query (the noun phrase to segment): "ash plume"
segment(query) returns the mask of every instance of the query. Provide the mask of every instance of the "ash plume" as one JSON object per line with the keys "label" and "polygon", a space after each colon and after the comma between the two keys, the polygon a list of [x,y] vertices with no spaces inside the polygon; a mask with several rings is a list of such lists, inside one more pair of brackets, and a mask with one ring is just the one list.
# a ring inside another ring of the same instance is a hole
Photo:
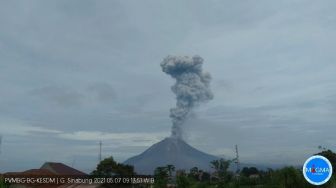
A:
{"label": "ash plume", "polygon": [[192,57],[184,56],[167,56],[161,63],[162,71],[166,73],[176,79],[176,83],[171,87],[176,96],[176,107],[170,109],[170,115],[173,124],[172,129],[172,137],[178,138],[182,139],[182,126],[192,111],[194,107],[198,106],[201,103],[206,102],[212,99],[213,95],[210,89],[210,85],[211,77],[209,73],[203,72],[202,68],[203,60],[201,57],[196,55]]}

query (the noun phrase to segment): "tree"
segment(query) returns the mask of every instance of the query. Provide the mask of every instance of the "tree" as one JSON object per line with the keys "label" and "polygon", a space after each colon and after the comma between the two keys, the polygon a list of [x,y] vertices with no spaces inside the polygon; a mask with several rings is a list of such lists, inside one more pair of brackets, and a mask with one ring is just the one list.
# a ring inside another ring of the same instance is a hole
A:
{"label": "tree", "polygon": [[158,188],[162,188],[167,186],[169,174],[167,167],[157,167],[154,172],[154,176],[155,180],[154,187]]}
{"label": "tree", "polygon": [[231,162],[230,160],[225,160],[221,158],[222,159],[211,161],[211,168],[212,168],[217,172],[219,177],[222,176],[226,175],[228,171],[229,166]]}
{"label": "tree", "polygon": [[114,161],[113,156],[106,158],[99,163],[96,168],[91,174],[97,176],[111,176],[115,175],[126,176],[131,176],[135,174],[134,172],[134,168],[133,166],[121,164]]}
{"label": "tree", "polygon": [[229,166],[231,162],[231,160],[225,160],[221,158],[222,159],[211,161],[211,168],[213,168],[214,169],[216,174],[217,174],[218,182],[218,187],[225,187],[225,183],[227,183],[231,178],[231,177],[228,171]]}
{"label": "tree", "polygon": [[181,174],[177,176],[176,179],[177,188],[189,188],[192,184],[191,180],[184,174]]}
{"label": "tree", "polygon": [[210,181],[210,177],[211,177],[209,173],[207,172],[203,172],[202,171],[201,176],[200,178],[201,182],[209,182]]}
{"label": "tree", "polygon": [[315,155],[320,155],[325,157],[329,160],[333,167],[333,175],[336,171],[336,153],[335,153],[328,149],[324,148],[322,149],[324,150],[320,152]]}
{"label": "tree", "polygon": [[199,171],[198,167],[194,167],[190,169],[189,172],[189,177],[193,178],[194,180],[198,180],[199,178]]}
{"label": "tree", "polygon": [[250,175],[249,170],[249,168],[248,167],[245,167],[241,170],[241,174],[246,177],[248,177]]}
{"label": "tree", "polygon": [[256,167],[252,167],[248,168],[249,167],[244,167],[241,172],[241,174],[245,176],[246,177],[248,177],[253,174],[259,174],[259,172],[257,168]]}
{"label": "tree", "polygon": [[303,187],[307,184],[305,180],[304,181],[301,172],[293,167],[285,167],[277,171],[277,183],[282,186],[288,188],[292,188]]}
{"label": "tree", "polygon": [[0,188],[9,188],[10,186],[10,184],[9,183],[5,183],[4,180],[4,179],[0,174]]}
{"label": "tree", "polygon": [[172,174],[175,170],[175,166],[173,165],[168,165],[166,166],[168,171],[169,177],[170,178],[172,178]]}

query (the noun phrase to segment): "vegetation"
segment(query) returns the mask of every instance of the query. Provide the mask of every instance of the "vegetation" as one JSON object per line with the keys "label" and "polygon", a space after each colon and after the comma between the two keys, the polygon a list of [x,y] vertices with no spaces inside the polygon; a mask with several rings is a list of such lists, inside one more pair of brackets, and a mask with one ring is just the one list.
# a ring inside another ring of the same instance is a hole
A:
{"label": "vegetation", "polygon": [[108,157],[100,162],[97,166],[95,170],[91,173],[91,175],[103,177],[111,176],[115,175],[122,176],[131,176],[135,174],[133,166],[121,164],[122,163],[116,163],[118,162],[114,161],[113,157]]}
{"label": "vegetation", "polygon": [[324,147],[320,146],[318,148],[322,151],[318,153],[315,155],[320,155],[326,157],[330,162],[334,168],[333,169],[333,173],[334,175],[336,171],[336,153],[335,153],[328,149]]}
{"label": "vegetation", "polygon": [[191,187],[192,184],[194,184],[195,179],[188,177],[187,174],[183,171],[181,171],[176,177],[176,186],[179,188],[184,188]]}
{"label": "vegetation", "polygon": [[[158,167],[155,171],[155,187],[162,188],[167,187],[167,185],[172,184],[179,188],[219,188],[223,187],[228,188],[312,188],[317,187],[308,183],[304,178],[302,174],[302,169],[290,166],[279,169],[272,170],[274,169],[261,170],[254,167],[244,167],[239,173],[235,173],[228,171],[231,161],[229,160],[220,159],[211,162],[210,164],[213,170],[211,174],[203,171],[195,167],[191,168],[188,172],[176,170],[175,178],[171,178],[175,168],[171,165],[164,167]],[[336,168],[336,154],[330,150],[323,148],[323,150],[316,154],[324,156],[330,160],[335,170]],[[336,187],[336,175],[334,172],[332,178],[325,184],[318,187],[325,188],[331,188]]]}
{"label": "vegetation", "polygon": [[0,174],[0,188],[8,188],[11,186],[7,183],[5,183],[3,178]]}
{"label": "vegetation", "polygon": [[169,177],[169,172],[168,167],[157,167],[154,172],[155,183],[154,186],[155,188],[159,188],[166,187],[168,183]]}
{"label": "vegetation", "polygon": [[[232,160],[219,159],[211,162],[210,165],[213,170],[211,173],[203,171],[197,167],[193,167],[188,171],[180,170],[176,170],[173,165],[162,166],[155,169],[154,174],[155,181],[154,186],[156,188],[174,187],[181,188],[312,188],[317,187],[308,183],[304,178],[302,174],[302,169],[290,166],[279,169],[272,169],[262,170],[255,167],[244,167],[240,172],[234,173],[228,170]],[[124,176],[131,176],[135,174],[132,166],[121,164],[114,161],[112,157],[109,157],[100,162],[95,170],[91,173],[92,175],[103,176],[119,175]],[[333,176],[326,184],[318,187],[325,188],[329,188],[336,187],[336,176],[335,172],[336,168],[336,154],[330,150],[325,148],[319,147],[322,151],[316,154],[324,156],[329,159],[333,166],[334,172]],[[145,186],[135,186],[138,187],[147,187]],[[4,187],[3,183],[0,188]]]}

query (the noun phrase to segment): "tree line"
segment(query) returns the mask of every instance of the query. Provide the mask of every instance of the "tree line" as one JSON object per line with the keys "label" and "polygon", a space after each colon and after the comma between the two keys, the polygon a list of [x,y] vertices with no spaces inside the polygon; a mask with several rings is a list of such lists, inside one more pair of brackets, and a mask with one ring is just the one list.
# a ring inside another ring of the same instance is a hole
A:
{"label": "tree line", "polygon": [[[188,170],[181,170],[175,169],[174,165],[168,165],[155,168],[154,175],[155,180],[154,187],[157,188],[173,187],[182,188],[249,188],[253,187],[264,188],[310,188],[317,187],[308,183],[304,178],[302,174],[302,169],[297,167],[289,166],[278,169],[273,169],[269,168],[266,170],[262,170],[255,167],[244,167],[238,172],[233,172],[229,171],[229,167],[233,160],[218,159],[218,160],[211,161],[210,166],[213,169],[211,173],[202,170],[197,167],[194,167]],[[130,176],[136,175],[133,166],[121,164],[114,161],[112,157],[109,157],[100,162],[95,170],[90,174],[98,176],[109,176],[113,175]],[[320,148],[322,151],[317,154],[328,158],[332,165],[335,172],[336,168],[336,154],[331,150],[324,148]],[[331,179],[325,184],[319,187],[323,188],[336,187],[336,182],[335,173],[334,173]],[[133,187],[150,187],[147,185],[138,185]]]}

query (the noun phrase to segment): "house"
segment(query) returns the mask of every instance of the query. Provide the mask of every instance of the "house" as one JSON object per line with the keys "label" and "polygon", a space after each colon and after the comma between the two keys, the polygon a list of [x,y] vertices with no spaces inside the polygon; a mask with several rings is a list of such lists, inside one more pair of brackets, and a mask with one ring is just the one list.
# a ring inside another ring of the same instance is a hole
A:
{"label": "house", "polygon": [[31,170],[27,170],[22,172],[9,172],[4,174],[4,175],[11,176],[19,175],[19,176],[23,175],[21,176],[43,176],[56,175],[48,170],[44,169],[29,169]]}
{"label": "house", "polygon": [[[7,176],[28,176],[26,177],[33,176],[42,176],[40,177],[47,176],[83,176],[87,175],[87,174],[78,170],[68,166],[62,163],[50,162],[46,162],[38,169],[32,169],[21,172],[8,172],[2,175]],[[12,184],[11,187],[14,188],[75,188],[73,187],[80,188],[96,188],[100,186],[101,185],[94,184],[88,185],[90,184],[68,184],[56,185],[52,184],[48,185],[44,184],[37,185],[19,184]]]}
{"label": "house", "polygon": [[87,174],[78,170],[68,166],[62,163],[50,162],[46,162],[39,168],[42,170],[47,170],[51,172],[56,175],[68,175],[79,176],[83,176],[87,175]]}

